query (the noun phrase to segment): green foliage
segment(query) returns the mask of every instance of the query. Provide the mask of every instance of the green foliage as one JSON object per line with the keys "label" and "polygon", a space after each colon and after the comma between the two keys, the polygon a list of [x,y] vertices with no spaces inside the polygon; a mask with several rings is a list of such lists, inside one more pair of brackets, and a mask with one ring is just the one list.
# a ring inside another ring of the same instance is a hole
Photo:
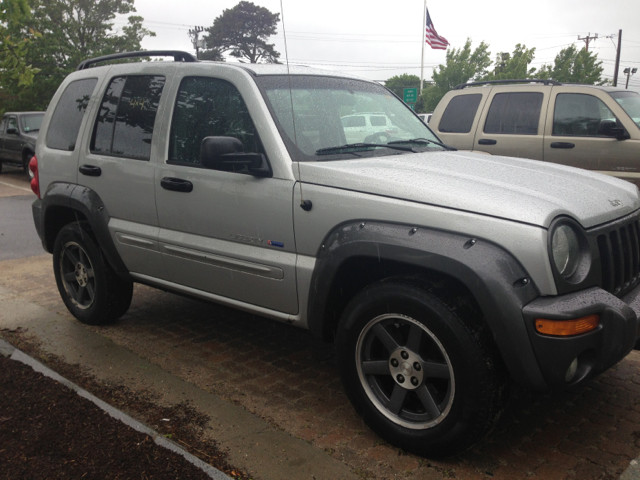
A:
{"label": "green foliage", "polygon": [[[0,82],[4,79],[14,81],[20,86],[31,84],[38,69],[28,65],[25,59],[27,46],[41,35],[32,29],[28,29],[16,34],[25,21],[29,19],[31,14],[27,0],[0,0]],[[0,96],[3,106],[6,94],[2,89],[2,83],[0,83]]]}
{"label": "green foliage", "polygon": [[10,27],[11,35],[20,36],[31,31],[41,32],[42,36],[37,40],[26,45],[24,58],[26,62],[41,70],[33,77],[33,83],[28,86],[22,86],[16,81],[6,77],[0,77],[0,91],[5,92],[6,109],[25,110],[38,110],[45,109],[62,80],[70,73],[75,70],[80,62],[89,58],[120,52],[141,50],[140,42],[146,36],[156,35],[142,27],[143,17],[133,15],[128,17],[128,24],[119,31],[114,28],[113,21],[118,13],[122,15],[135,12],[134,0],[33,0],[31,16],[20,23]]}
{"label": "green foliage", "polygon": [[251,63],[257,63],[262,60],[268,63],[277,63],[280,53],[275,50],[275,45],[267,43],[268,38],[276,33],[280,14],[273,14],[266,8],[257,6],[251,2],[241,1],[233,8],[223,10],[222,14],[215,19],[212,27],[206,30],[210,33],[205,38],[208,48],[203,51],[202,58],[213,60],[224,60],[223,54],[227,52],[234,57],[247,60]]}
{"label": "green foliage", "polygon": [[533,60],[535,56],[535,48],[527,49],[525,45],[517,44],[512,55],[507,52],[500,52],[496,57],[493,72],[489,73],[483,80],[499,80],[535,78],[535,68],[528,68],[528,66]]}
{"label": "green foliage", "polygon": [[490,54],[488,50],[488,46],[483,40],[473,52],[471,49],[471,40],[468,38],[465,44],[462,48],[457,49],[453,48],[447,49],[446,58],[446,65],[440,65],[434,69],[432,76],[433,82],[433,86],[429,88],[423,89],[422,98],[423,110],[429,112],[434,110],[438,103],[446,93],[457,85],[468,82],[471,79],[478,79],[482,78],[488,74],[488,68],[491,64]]}
{"label": "green foliage", "polygon": [[420,79],[418,76],[409,74],[401,74],[403,75],[394,76],[385,81],[385,86],[398,96],[402,100],[404,93],[404,88],[419,88],[420,84]]}
{"label": "green foliage", "polygon": [[607,83],[602,77],[603,68],[602,61],[598,61],[597,55],[584,49],[579,50],[574,44],[562,50],[556,57],[553,66],[549,65],[543,65],[538,72],[538,78],[551,79],[561,82],[602,85]]}

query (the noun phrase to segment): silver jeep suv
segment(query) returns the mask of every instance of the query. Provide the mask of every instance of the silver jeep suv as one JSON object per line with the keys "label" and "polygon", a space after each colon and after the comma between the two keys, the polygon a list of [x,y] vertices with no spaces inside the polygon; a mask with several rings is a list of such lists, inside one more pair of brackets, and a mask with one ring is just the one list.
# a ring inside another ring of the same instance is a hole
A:
{"label": "silver jeep suv", "polygon": [[[67,307],[80,321],[95,325],[113,321],[128,311],[133,281],[227,305],[310,330],[313,335],[336,344],[339,367],[345,389],[354,406],[373,430],[402,449],[426,456],[452,455],[467,448],[487,434],[505,406],[510,379],[537,391],[582,383],[622,360],[636,344],[640,310],[640,201],[634,184],[583,170],[520,159],[457,152],[441,143],[425,123],[383,86],[363,79],[301,67],[200,62],[187,53],[166,51],[123,54],[85,61],[61,85],[47,110],[31,167],[36,174],[31,186],[39,196],[33,205],[35,223],[45,249],[52,254],[57,286]],[[394,125],[361,141],[347,143],[343,118],[378,111]],[[175,61],[94,66],[111,59],[173,54]]]}

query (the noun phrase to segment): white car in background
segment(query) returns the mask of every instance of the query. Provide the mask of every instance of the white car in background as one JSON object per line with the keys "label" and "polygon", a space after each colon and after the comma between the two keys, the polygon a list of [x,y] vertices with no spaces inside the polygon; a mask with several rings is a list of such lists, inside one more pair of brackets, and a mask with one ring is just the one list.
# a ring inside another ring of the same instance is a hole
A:
{"label": "white car in background", "polygon": [[389,140],[392,134],[397,133],[398,128],[394,126],[391,120],[385,113],[377,112],[368,113],[364,112],[362,113],[354,114],[341,117],[341,121],[346,139],[347,144],[356,143],[375,143]]}
{"label": "white car in background", "polygon": [[432,114],[433,113],[428,113],[424,114],[418,114],[418,117],[426,124],[428,124],[431,118]]}

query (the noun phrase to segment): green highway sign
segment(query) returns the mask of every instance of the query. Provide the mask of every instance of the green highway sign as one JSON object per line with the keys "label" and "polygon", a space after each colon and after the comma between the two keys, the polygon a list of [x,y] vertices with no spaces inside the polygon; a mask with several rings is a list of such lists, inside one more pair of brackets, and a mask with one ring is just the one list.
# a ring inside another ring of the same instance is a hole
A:
{"label": "green highway sign", "polygon": [[403,98],[404,102],[408,104],[412,104],[417,102],[417,88],[404,88],[404,93]]}

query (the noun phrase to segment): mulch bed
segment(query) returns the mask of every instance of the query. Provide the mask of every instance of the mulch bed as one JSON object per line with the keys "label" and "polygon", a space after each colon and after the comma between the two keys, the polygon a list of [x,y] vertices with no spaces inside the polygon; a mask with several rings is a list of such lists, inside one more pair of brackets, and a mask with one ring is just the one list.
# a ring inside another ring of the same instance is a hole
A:
{"label": "mulch bed", "polygon": [[[31,367],[0,355],[0,471],[3,479],[79,478],[86,479],[209,479],[208,475],[188,462],[181,456],[155,444],[152,438],[131,428],[110,416],[91,402],[59,383],[34,371]],[[123,387],[101,384],[91,377],[81,373],[78,367],[66,365],[51,357],[47,365],[108,403],[131,414],[158,432],[173,440],[191,453],[235,479],[250,480],[249,476],[228,464],[225,455],[214,442],[204,440],[200,434],[209,419],[185,403],[167,407],[157,405],[144,393],[134,393]],[[50,365],[58,362],[57,369]]]}

